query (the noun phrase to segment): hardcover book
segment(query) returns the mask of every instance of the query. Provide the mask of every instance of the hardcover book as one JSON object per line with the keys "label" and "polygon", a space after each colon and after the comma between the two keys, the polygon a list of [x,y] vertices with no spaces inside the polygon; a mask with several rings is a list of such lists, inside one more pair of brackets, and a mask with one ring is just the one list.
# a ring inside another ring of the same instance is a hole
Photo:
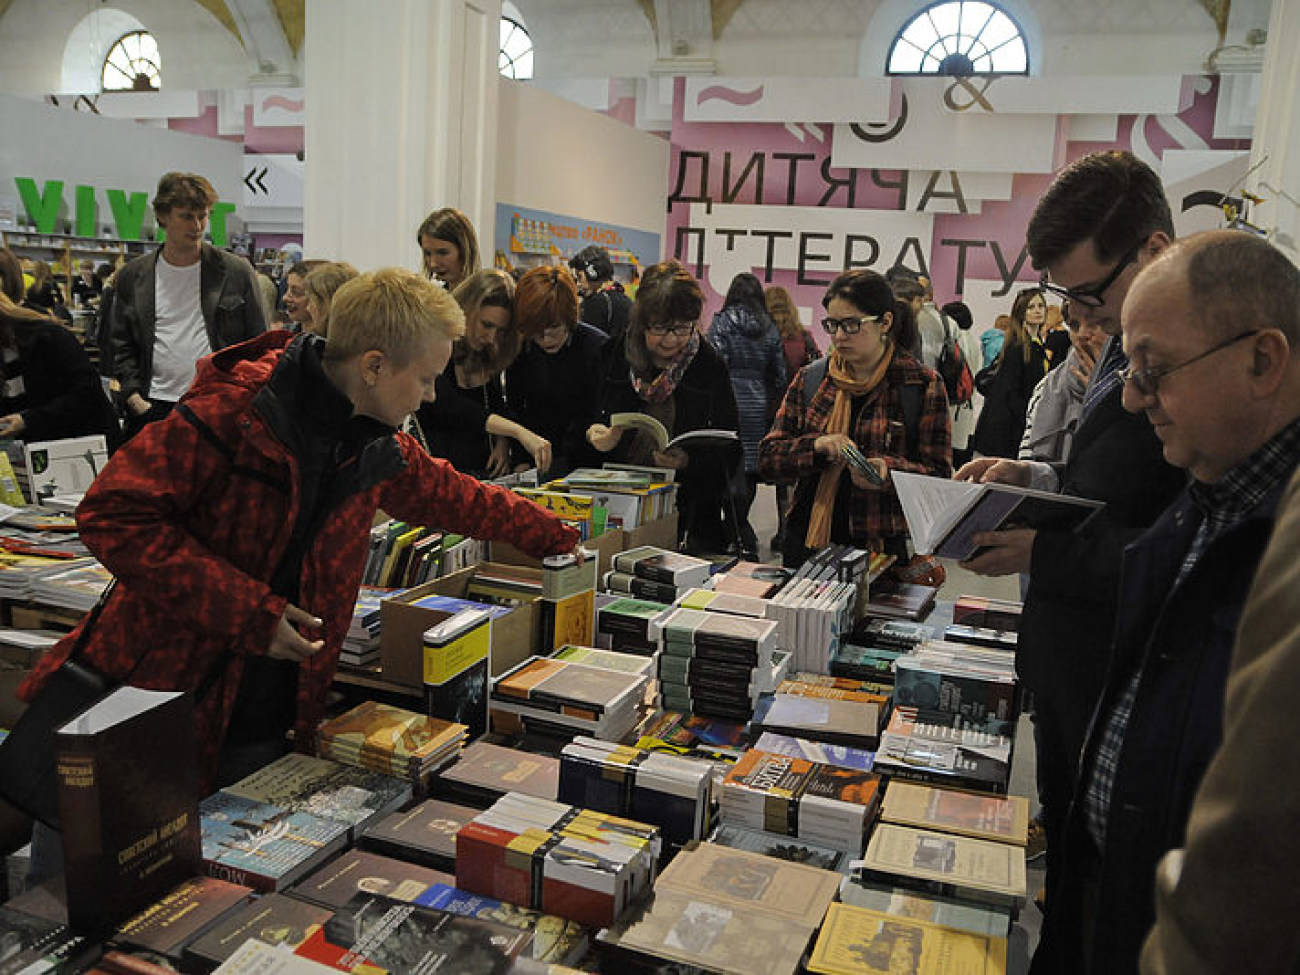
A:
{"label": "hardcover book", "polygon": [[[807,970],[824,975],[882,975],[901,970],[923,973],[959,973],[966,975],[1004,975],[1007,962],[1007,939],[984,936],[945,927],[921,920],[900,917],[843,904],[833,904],[817,940]],[[908,967],[900,968],[905,958]]]}
{"label": "hardcover book", "polygon": [[290,752],[225,789],[227,793],[279,807],[292,812],[304,812],[343,823],[355,831],[372,820],[404,805],[412,796],[411,781],[326,759]]}
{"label": "hardcover book", "polygon": [[347,842],[349,829],[346,824],[304,812],[294,812],[223,792],[205,798],[200,805],[202,828],[203,869],[208,875],[264,891],[283,889],[319,865]]}
{"label": "hardcover book", "polygon": [[650,676],[654,675],[654,660],[638,654],[632,654],[584,646],[568,645],[559,649],[552,654],[554,659],[617,671],[628,674]]}
{"label": "hardcover book", "polygon": [[867,879],[898,884],[945,895],[1014,907],[1023,901],[1028,893],[1024,850],[1017,846],[880,822],[872,833],[862,860],[862,876]]}
{"label": "hardcover book", "polygon": [[455,879],[449,874],[364,850],[354,849],[342,854],[296,884],[293,891],[294,895],[324,906],[337,909],[358,893],[383,895],[397,900],[411,902],[435,884],[452,884]]}
{"label": "hardcover book", "polygon": [[488,612],[468,610],[458,613],[424,632],[423,673],[426,711],[431,716],[467,726],[471,737],[478,737],[487,730],[487,714],[490,637]]}
{"label": "hardcover book", "polygon": [[183,949],[207,927],[247,900],[252,893],[250,888],[209,877],[194,877],[183,882],[147,908],[122,924],[111,940],[116,944],[132,948],[144,949],[177,961],[181,959]]}
{"label": "hardcover book", "polygon": [[873,769],[875,753],[867,750],[827,744],[765,731],[754,744],[754,750],[775,754],[791,756],[814,762],[868,772]]}
{"label": "hardcover book", "polygon": [[892,777],[1006,794],[1010,769],[1012,742],[1011,737],[962,726],[942,723],[936,715],[927,715],[911,707],[895,706],[886,729],[881,735],[875,765],[877,770]]}
{"label": "hardcover book", "polygon": [[330,909],[281,894],[270,893],[229,912],[185,949],[185,956],[200,965],[215,966],[223,964],[250,938],[268,945],[295,948],[307,938],[314,926],[321,925],[333,915]]}
{"label": "hardcover book", "polygon": [[393,813],[369,826],[357,841],[364,847],[385,855],[439,869],[454,869],[456,832],[478,814],[478,809],[430,798],[406,811]]}
{"label": "hardcover book", "polygon": [[489,805],[503,793],[517,792],[552,800],[557,797],[560,761],[550,756],[519,751],[481,741],[477,741],[465,748],[459,760],[440,774],[440,779],[453,787],[460,787],[484,805]]}
{"label": "hardcover book", "polygon": [[893,473],[892,479],[916,552],[964,561],[971,559],[978,551],[971,539],[975,534],[1015,525],[1038,529],[1077,530],[1104,506],[1101,502],[1004,484],[967,482],[899,471]]}
{"label": "hardcover book", "polygon": [[753,724],[757,731],[770,731],[832,744],[871,749],[877,745],[880,707],[877,703],[817,698],[778,693],[762,699],[754,711]]}
{"label": "hardcover book", "polygon": [[567,644],[588,644],[593,641],[595,630],[595,589],[587,589],[557,600],[542,599],[537,602],[541,652],[547,653]]}
{"label": "hardcover book", "polygon": [[1028,841],[1029,801],[1021,796],[996,797],[899,781],[894,781],[887,787],[880,814],[883,821],[1026,846]]}
{"label": "hardcover book", "polygon": [[468,732],[466,725],[424,715],[403,708],[368,700],[338,717],[325,722],[318,733],[319,748],[324,757],[396,776],[414,777],[444,763],[459,752]]}
{"label": "hardcover book", "polygon": [[772,833],[724,823],[718,826],[710,838],[711,843],[834,872],[843,873],[849,869],[851,856],[847,851],[817,844],[794,837],[776,835]]}
{"label": "hardcover book", "polygon": [[74,928],[103,935],[200,870],[197,755],[192,698],[181,692],[151,691],[123,685],[59,729],[56,735],[57,774],[68,897],[68,919]]}
{"label": "hardcover book", "polygon": [[416,899],[416,904],[453,914],[483,919],[529,932],[533,938],[522,956],[547,965],[575,965],[586,953],[589,937],[586,928],[571,920],[531,910],[485,896],[464,891],[452,886],[439,884],[432,887]]}

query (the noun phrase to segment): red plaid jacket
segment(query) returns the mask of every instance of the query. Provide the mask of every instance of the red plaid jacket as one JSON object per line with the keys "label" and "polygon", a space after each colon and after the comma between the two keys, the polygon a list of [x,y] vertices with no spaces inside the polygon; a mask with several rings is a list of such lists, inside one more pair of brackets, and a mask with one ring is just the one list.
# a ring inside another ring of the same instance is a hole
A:
{"label": "red plaid jacket", "polygon": [[[205,782],[209,784],[247,656],[265,654],[286,602],[268,584],[286,548],[300,503],[295,456],[286,445],[286,425],[294,422],[268,382],[276,366],[294,367],[291,332],[274,331],[201,360],[196,381],[183,400],[194,419],[178,411],[145,429],[112,457],[77,510],[78,527],[86,544],[120,582],[88,636],[80,658],[111,677],[150,689],[196,689],[212,671],[220,677],[198,703],[197,723]],[[370,528],[377,509],[414,524],[435,526],[481,538],[508,540],[535,557],[572,550],[578,534],[542,508],[502,488],[480,483],[425,453],[411,437],[400,433],[372,441],[359,458],[355,490],[324,521],[303,560],[299,604],[322,619],[323,649],[300,665],[294,735],[298,749],[310,752],[364,569]],[[70,653],[80,628],[47,653],[18,692],[29,701]]]}
{"label": "red plaid jacket", "polygon": [[[896,350],[883,382],[865,396],[866,401],[850,434],[865,456],[883,458],[891,469],[947,477],[951,476],[951,421],[944,386],[937,374],[900,349]],[[806,409],[804,388],[807,366],[791,381],[771,429],[760,444],[759,470],[764,478],[778,483],[801,482],[792,505],[811,504],[818,477],[829,463],[814,454],[814,441],[823,434],[837,394],[829,370]],[[849,534],[853,544],[879,549],[879,540],[907,535],[906,523],[894,490],[874,491],[850,486]],[[915,444],[909,443],[899,390],[903,384],[924,386]]]}

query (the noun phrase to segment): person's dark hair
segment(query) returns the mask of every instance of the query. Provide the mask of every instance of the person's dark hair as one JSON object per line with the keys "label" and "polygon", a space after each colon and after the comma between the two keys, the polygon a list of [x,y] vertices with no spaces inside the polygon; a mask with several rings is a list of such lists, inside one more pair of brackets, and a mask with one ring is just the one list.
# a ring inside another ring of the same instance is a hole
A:
{"label": "person's dark hair", "polygon": [[1057,261],[1078,245],[1091,239],[1098,262],[1116,262],[1125,252],[1159,230],[1172,238],[1174,233],[1171,211],[1161,183],[1154,171],[1130,152],[1114,150],[1090,154],[1062,169],[1038,203],[1027,229],[1027,244],[1033,267],[1040,270]]}
{"label": "person's dark hair", "polygon": [[[461,283],[480,268],[480,256],[476,233],[468,217],[457,209],[448,207],[434,211],[424,219],[417,230],[416,245],[423,247],[420,238],[426,236],[451,243],[457,247],[461,264]],[[432,272],[424,266],[425,277],[433,277]]]}
{"label": "person's dark hair", "polygon": [[652,266],[644,271],[630,314],[625,340],[625,352],[629,365],[640,375],[656,372],[645,343],[645,335],[647,326],[677,322],[698,322],[703,310],[703,294],[695,278],[677,260],[668,260]]}
{"label": "person's dark hair", "polygon": [[735,276],[731,282],[724,300],[723,309],[737,305],[747,309],[760,320],[767,317],[763,288],[757,277],[749,272],[741,272]]}
{"label": "person's dark hair", "polygon": [[579,307],[576,285],[568,269],[562,266],[545,266],[530,269],[518,281],[515,293],[514,316],[519,330],[524,339],[534,338],[553,325],[563,324],[570,334],[577,328]]}
{"label": "person's dark hair", "polygon": [[203,176],[191,173],[169,172],[160,179],[152,204],[155,215],[166,215],[173,209],[179,207],[198,210],[209,211],[218,200],[218,195],[210,182]]}
{"label": "person's dark hair", "polygon": [[613,265],[608,251],[603,247],[596,245],[590,245],[577,253],[569,262],[569,266],[575,274],[585,274],[588,280],[593,284],[605,281],[612,280],[614,273]]}
{"label": "person's dark hair", "polygon": [[99,264],[95,269],[94,274],[96,278],[103,282],[108,280],[113,274],[115,269],[112,264],[105,262]]}
{"label": "person's dark hair", "polygon": [[1186,256],[1186,274],[1189,302],[1199,320],[1198,324],[1208,332],[1227,338],[1249,326],[1280,329],[1293,349],[1300,346],[1300,271],[1282,251],[1259,236],[1244,231],[1224,230],[1189,238],[1161,254],[1161,261]]}
{"label": "person's dark hair", "polygon": [[1028,305],[1036,297],[1045,299],[1044,291],[1035,287],[1020,289],[1014,300],[1010,317],[1011,325],[1006,331],[1006,347],[1019,346],[1024,361],[1028,363],[1032,357],[1033,337],[1026,322]]}
{"label": "person's dark hair", "polygon": [[973,314],[965,303],[958,301],[946,303],[941,309],[944,314],[953,319],[961,330],[970,330],[973,326]]}
{"label": "person's dark hair", "polygon": [[286,273],[286,277],[289,275],[293,275],[303,278],[305,283],[306,277],[314,270],[324,266],[330,262],[323,259],[306,259],[298,262],[291,266]]}
{"label": "person's dark hair", "polygon": [[25,287],[20,262],[10,249],[6,247],[0,247],[0,290],[15,304],[21,304],[25,295]]}
{"label": "person's dark hair", "polygon": [[888,335],[896,343],[896,347],[913,354],[918,354],[919,334],[919,327],[910,301],[896,297],[893,309],[893,319]]}
{"label": "person's dark hair", "polygon": [[890,283],[896,298],[909,303],[919,297],[924,297],[926,289],[919,279],[912,277],[901,277]]}
{"label": "person's dark hair", "polygon": [[888,269],[884,275],[886,281],[890,284],[891,288],[897,288],[899,282],[904,280],[917,281],[919,277],[918,272],[902,264],[896,264]]}

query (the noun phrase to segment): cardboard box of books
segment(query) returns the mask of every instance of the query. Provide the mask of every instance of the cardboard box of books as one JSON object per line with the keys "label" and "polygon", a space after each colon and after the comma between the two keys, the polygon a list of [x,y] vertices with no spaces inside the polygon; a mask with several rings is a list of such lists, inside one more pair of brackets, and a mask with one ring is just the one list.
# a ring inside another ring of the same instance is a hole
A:
{"label": "cardboard box of books", "polygon": [[[487,562],[456,572],[403,592],[397,598],[384,600],[381,607],[381,666],[385,680],[423,690],[423,635],[426,630],[447,618],[450,614],[413,605],[427,595],[444,595],[465,599],[466,589],[477,571],[490,568],[497,563]],[[514,607],[491,622],[490,673],[496,676],[514,667],[536,652],[537,626],[537,608],[531,603]],[[512,565],[513,572],[536,573],[537,579],[541,580],[541,570]]]}
{"label": "cardboard box of books", "polygon": [[[609,570],[611,561],[615,555],[629,548],[627,534],[623,529],[615,528],[595,537],[584,540],[582,544],[589,551],[596,553],[598,574],[602,575]],[[489,544],[488,551],[490,559],[494,562],[535,567],[541,567],[540,560],[532,558],[507,542],[494,541]]]}
{"label": "cardboard box of books", "polygon": [[666,516],[634,529],[625,532],[625,550],[647,545],[652,545],[675,551],[677,546],[678,520],[678,513],[674,511]]}

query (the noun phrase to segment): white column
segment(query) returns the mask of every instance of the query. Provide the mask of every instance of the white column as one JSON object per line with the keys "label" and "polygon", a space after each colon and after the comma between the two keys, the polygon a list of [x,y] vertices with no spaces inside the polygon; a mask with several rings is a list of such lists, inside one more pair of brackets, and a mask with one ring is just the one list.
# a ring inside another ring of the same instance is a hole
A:
{"label": "white column", "polygon": [[1251,222],[1272,231],[1272,241],[1300,264],[1300,101],[1300,59],[1295,55],[1300,39],[1300,0],[1273,0],[1266,50],[1260,98],[1251,151],[1251,166],[1259,165],[1248,185],[1266,200],[1254,209]]}
{"label": "white column", "polygon": [[477,230],[481,252],[490,266],[493,242],[500,0],[312,0],[307,5],[303,56],[306,106],[304,212],[305,256],[347,260],[363,270],[392,264],[417,269],[421,258],[415,236],[419,223],[433,209],[455,205],[467,214]]}

